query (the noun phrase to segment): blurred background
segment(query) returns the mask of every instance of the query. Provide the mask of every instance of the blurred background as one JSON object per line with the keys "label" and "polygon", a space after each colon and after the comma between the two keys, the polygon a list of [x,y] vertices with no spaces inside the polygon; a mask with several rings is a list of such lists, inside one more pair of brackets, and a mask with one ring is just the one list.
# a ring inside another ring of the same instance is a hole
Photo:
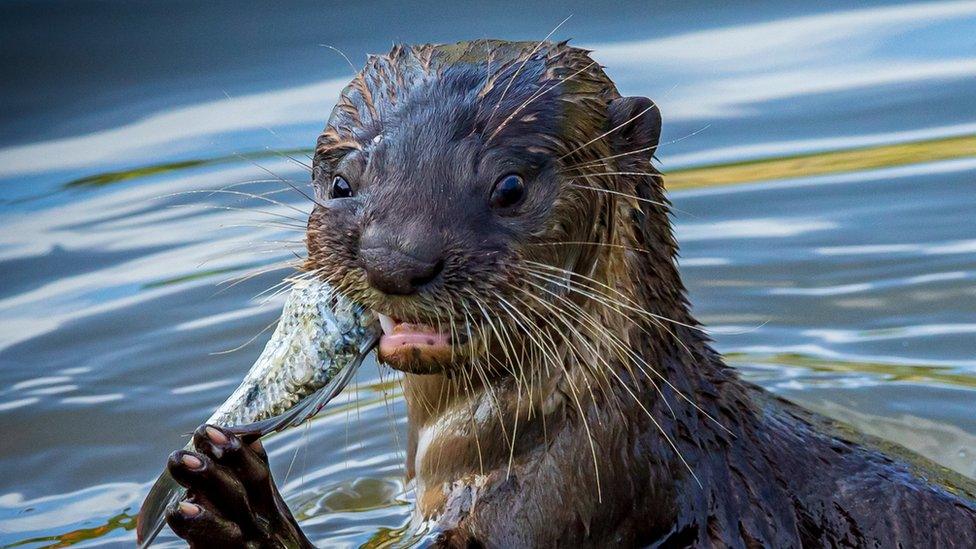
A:
{"label": "blurred background", "polygon": [[[292,157],[304,161],[351,69],[336,47],[358,67],[368,53],[386,53],[393,42],[443,42],[477,38],[540,39],[570,14],[554,36],[591,49],[624,94],[649,96],[660,103],[666,124],[658,156],[673,198],[683,273],[697,314],[744,376],[788,398],[914,450],[971,478],[976,472],[976,3],[774,2],[714,6],[707,2],[569,2],[547,5],[524,2],[290,2],[3,2],[0,6],[0,490],[0,547],[132,545],[135,511],[170,451],[232,390],[260,351],[282,302],[261,294],[289,273],[273,265],[302,253],[301,215],[276,204],[211,190],[227,188],[266,196],[307,212],[310,204],[279,179],[307,187],[309,175]],[[313,539],[347,547],[397,538],[409,515],[410,494],[403,482],[403,406],[393,374],[372,366],[314,423],[269,440],[273,465],[287,499]]]}

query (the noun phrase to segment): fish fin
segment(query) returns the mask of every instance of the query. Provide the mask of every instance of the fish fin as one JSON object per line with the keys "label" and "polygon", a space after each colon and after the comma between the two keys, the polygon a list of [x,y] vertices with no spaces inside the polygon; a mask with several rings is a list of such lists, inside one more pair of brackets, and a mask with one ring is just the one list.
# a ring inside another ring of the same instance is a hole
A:
{"label": "fish fin", "polygon": [[164,471],[155,482],[141,507],[137,517],[136,526],[137,544],[140,549],[147,548],[157,536],[165,525],[166,521],[165,517],[166,509],[173,503],[181,498],[185,491],[172,477],[168,471]]}

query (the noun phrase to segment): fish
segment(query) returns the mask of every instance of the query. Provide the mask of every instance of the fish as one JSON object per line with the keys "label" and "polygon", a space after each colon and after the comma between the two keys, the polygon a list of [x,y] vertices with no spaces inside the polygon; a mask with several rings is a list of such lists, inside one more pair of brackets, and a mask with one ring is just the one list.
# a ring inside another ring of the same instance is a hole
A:
{"label": "fish", "polygon": [[[345,298],[325,283],[314,279],[301,279],[294,282],[275,330],[262,352],[237,388],[212,414],[206,423],[229,428],[236,433],[256,438],[302,424],[313,417],[351,381],[365,357],[377,346],[381,332],[379,322],[374,313]],[[140,548],[149,546],[165,525],[166,508],[183,497],[186,492],[165,470],[153,485],[138,514],[136,527],[137,543]],[[192,441],[185,448],[192,448]]]}

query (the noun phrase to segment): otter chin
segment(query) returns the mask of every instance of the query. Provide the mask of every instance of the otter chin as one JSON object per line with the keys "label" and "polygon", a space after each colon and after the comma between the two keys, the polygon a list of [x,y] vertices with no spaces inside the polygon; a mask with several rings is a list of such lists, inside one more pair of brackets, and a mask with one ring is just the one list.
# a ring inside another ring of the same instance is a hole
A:
{"label": "otter chin", "polygon": [[380,361],[398,370],[418,374],[427,374],[441,371],[454,360],[456,354],[455,343],[450,334],[441,332],[433,326],[417,322],[401,321],[381,313],[377,313],[382,331],[377,352]]}

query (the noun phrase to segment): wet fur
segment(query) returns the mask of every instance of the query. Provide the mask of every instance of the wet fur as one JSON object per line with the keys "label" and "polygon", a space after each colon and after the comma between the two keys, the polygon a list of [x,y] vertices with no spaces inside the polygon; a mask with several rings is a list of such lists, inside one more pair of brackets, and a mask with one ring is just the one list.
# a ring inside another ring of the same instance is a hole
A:
{"label": "wet fur", "polygon": [[[442,325],[471,349],[426,375],[403,374],[409,416],[408,475],[417,482],[416,526],[432,527],[443,545],[488,547],[646,545],[665,547],[976,546],[976,513],[972,484],[916,457],[888,457],[862,438],[745,382],[715,352],[693,318],[675,262],[676,253],[662,181],[651,163],[661,116],[644,101],[625,101],[588,52],[560,43],[477,41],[444,46],[397,46],[387,56],[374,56],[343,93],[316,147],[314,174],[318,203],[308,223],[308,266],[349,296],[388,313]],[[366,237],[419,254],[436,250],[446,264],[437,285],[409,298],[385,296],[368,287],[358,244]],[[502,173],[506,162],[528,172],[532,190],[521,215],[500,220],[480,207],[492,173]],[[337,170],[353,171],[366,199],[328,201],[323,191]]]}

